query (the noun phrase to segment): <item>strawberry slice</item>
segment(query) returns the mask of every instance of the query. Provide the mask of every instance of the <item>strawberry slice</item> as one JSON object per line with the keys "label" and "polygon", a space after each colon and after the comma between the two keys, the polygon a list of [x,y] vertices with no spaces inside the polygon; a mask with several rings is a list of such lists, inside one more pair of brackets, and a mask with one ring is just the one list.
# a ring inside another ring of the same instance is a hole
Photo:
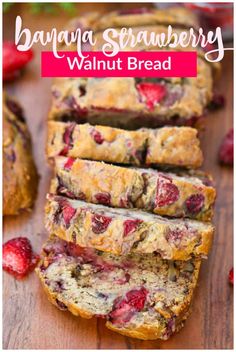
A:
{"label": "strawberry slice", "polygon": [[92,230],[95,234],[99,234],[104,233],[107,229],[112,220],[112,218],[98,214],[94,214],[92,218]]}
{"label": "strawberry slice", "polygon": [[204,205],[204,202],[205,198],[203,194],[194,194],[192,195],[186,199],[185,204],[188,212],[193,215],[195,214],[195,215],[199,213],[202,209]]}
{"label": "strawberry slice", "polygon": [[132,220],[128,220],[124,221],[123,225],[124,229],[124,236],[130,235],[129,234],[134,232],[142,222],[142,220],[136,219]]}
{"label": "strawberry slice", "polygon": [[62,215],[63,213],[63,218],[67,227],[68,225],[69,227],[71,220],[75,214],[76,213],[76,209],[75,209],[68,204],[66,204],[63,206]]}
{"label": "strawberry slice", "polygon": [[39,256],[33,252],[32,247],[30,242],[27,238],[23,237],[19,237],[10,240],[3,245],[3,269],[14,276],[17,279],[21,279],[27,275],[31,271],[34,269],[39,259]]}
{"label": "strawberry slice", "polygon": [[179,190],[176,185],[172,183],[172,179],[163,175],[159,173],[157,184],[157,190],[156,199],[155,203],[157,207],[162,207],[173,204],[175,202],[179,199]]}
{"label": "strawberry slice", "polygon": [[68,153],[71,148],[72,150],[73,144],[73,139],[72,137],[74,129],[76,125],[75,123],[71,123],[65,130],[65,131],[63,135],[63,140],[64,144],[65,144],[63,148],[60,152],[59,155],[66,156]]}
{"label": "strawberry slice", "polygon": [[98,131],[94,129],[93,129],[90,134],[91,134],[92,137],[97,144],[102,144],[104,141],[104,139],[101,133]]}
{"label": "strawberry slice", "polygon": [[28,62],[32,60],[33,56],[33,52],[31,49],[26,51],[18,51],[16,46],[13,42],[9,41],[5,41],[3,44],[3,80],[11,80],[15,78],[19,73],[19,70],[23,68]]}
{"label": "strawberry slice", "polygon": [[153,110],[155,105],[161,101],[166,95],[167,91],[165,86],[160,84],[149,82],[142,82],[144,83],[140,83],[136,86],[141,98],[141,101],[146,103],[146,105],[149,110]]}
{"label": "strawberry slice", "polygon": [[141,289],[134,289],[130,291],[126,294],[125,298],[120,298],[118,297],[114,302],[113,308],[112,312],[108,315],[108,319],[114,324],[119,325],[129,322],[135,313],[141,311],[144,307],[147,298],[148,292],[144,287],[139,288]]}
{"label": "strawberry slice", "polygon": [[64,165],[64,169],[68,171],[71,170],[72,167],[75,161],[75,159],[71,157],[69,157],[65,163]]}

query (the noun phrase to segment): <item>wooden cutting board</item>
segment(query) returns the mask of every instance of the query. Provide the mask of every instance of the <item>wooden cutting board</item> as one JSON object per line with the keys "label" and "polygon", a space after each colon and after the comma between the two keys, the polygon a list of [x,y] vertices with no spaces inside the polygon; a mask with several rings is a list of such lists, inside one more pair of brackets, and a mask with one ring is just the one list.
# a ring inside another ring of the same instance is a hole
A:
{"label": "wooden cutting board", "polygon": [[[191,317],[187,321],[185,327],[168,341],[141,341],[121,336],[106,329],[102,320],[93,319],[89,320],[74,317],[69,313],[60,311],[49,303],[34,272],[25,281],[17,281],[7,274],[3,274],[3,349],[10,349],[228,349],[233,348],[233,289],[228,283],[228,274],[233,262],[233,204],[233,174],[232,169],[219,166],[217,159],[217,152],[223,136],[233,124],[232,97],[232,63],[233,57],[232,52],[227,52],[223,61],[222,77],[218,84],[219,91],[225,94],[228,103],[224,109],[208,114],[206,130],[202,137],[202,144],[205,160],[203,169],[211,172],[214,176],[218,195],[216,205],[214,222],[216,226],[214,245],[209,259],[203,262],[198,286],[194,299]],[[34,248],[38,253],[47,236],[43,223],[43,217],[45,198],[48,189],[51,172],[47,165],[44,151],[45,147],[47,113],[50,105],[50,90],[51,80],[40,78],[40,46],[34,45],[35,59],[28,67],[21,79],[5,86],[9,93],[16,96],[24,107],[28,124],[32,135],[35,159],[41,176],[36,204],[32,213],[19,215],[18,217],[4,217],[4,241],[20,235],[29,237]],[[22,16],[24,25],[33,31],[40,30],[49,30],[53,27],[62,28],[69,17],[64,15],[41,15],[33,16],[26,5],[19,4],[12,9],[10,13],[4,16],[4,39],[13,39],[15,18],[18,13]],[[126,8],[127,4],[116,4],[79,4],[77,15],[92,10],[111,10],[120,7]]]}

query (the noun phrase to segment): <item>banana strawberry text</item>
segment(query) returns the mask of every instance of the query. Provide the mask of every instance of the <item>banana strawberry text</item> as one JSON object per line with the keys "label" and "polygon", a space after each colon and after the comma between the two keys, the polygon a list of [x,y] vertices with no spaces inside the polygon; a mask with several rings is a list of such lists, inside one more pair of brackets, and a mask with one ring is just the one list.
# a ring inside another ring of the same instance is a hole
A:
{"label": "banana strawberry text", "polygon": [[131,28],[123,28],[119,29],[109,28],[104,30],[102,43],[98,45],[96,35],[92,30],[83,31],[79,28],[72,32],[66,30],[62,31],[58,31],[54,27],[50,32],[38,31],[32,34],[28,28],[22,28],[22,20],[20,16],[16,16],[15,43],[19,51],[25,51],[32,47],[34,44],[39,42],[43,46],[51,44],[51,49],[57,58],[64,56],[59,53],[60,47],[63,43],[63,50],[71,45],[76,46],[77,54],[82,58],[87,56],[83,54],[85,44],[90,50],[97,46],[95,50],[102,50],[105,55],[110,57],[114,56],[120,51],[133,51],[137,46],[142,47],[142,50],[156,50],[164,48],[168,50],[174,49],[180,52],[183,47],[186,50],[203,49],[206,60],[212,62],[217,62],[222,60],[224,56],[224,50],[233,50],[233,48],[224,48],[221,30],[219,26],[213,31],[209,31],[205,33],[202,28],[196,29],[191,28],[185,31],[175,32],[170,24],[164,33],[157,33],[153,31],[144,30],[136,32]]}

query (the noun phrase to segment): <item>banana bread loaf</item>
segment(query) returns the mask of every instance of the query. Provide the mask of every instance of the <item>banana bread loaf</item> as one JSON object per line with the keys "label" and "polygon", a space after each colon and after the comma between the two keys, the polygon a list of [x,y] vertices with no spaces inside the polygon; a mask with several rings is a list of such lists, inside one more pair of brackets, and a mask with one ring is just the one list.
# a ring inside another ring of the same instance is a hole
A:
{"label": "banana bread loaf", "polygon": [[162,258],[174,260],[187,260],[193,256],[206,257],[210,249],[212,241],[214,229],[210,223],[205,223],[192,220],[172,219],[163,218],[159,216],[135,210],[116,209],[74,200],[60,196],[48,195],[48,200],[45,210],[45,222],[47,230],[61,238],[75,243],[83,247],[92,247],[104,251],[113,253],[119,255],[131,252],[140,253],[149,253],[156,252],[161,254]]}
{"label": "banana bread loaf", "polygon": [[103,29],[110,28],[119,27],[121,28],[125,26],[129,27],[144,26],[148,26],[158,24],[167,25],[172,25],[179,28],[186,28],[190,27],[199,28],[198,18],[190,11],[182,7],[175,6],[165,9],[146,8],[122,9],[103,14],[102,17],[100,13],[95,19],[95,15],[93,18],[93,21],[91,21],[91,16],[88,17],[89,20],[86,28],[92,28],[95,32],[105,30]]}
{"label": "banana bread loaf", "polygon": [[23,112],[18,102],[4,94],[3,95],[3,215],[17,215],[21,209],[30,209],[33,205],[36,195],[38,178],[36,168],[33,159],[32,154],[30,137],[24,118]]}
{"label": "banana bread loaf", "polygon": [[[105,125],[129,129],[134,129],[142,127],[158,127],[166,125],[196,125],[199,120],[204,115],[206,107],[212,99],[213,76],[220,69],[218,63],[208,63],[205,58],[205,51],[198,46],[189,45],[183,48],[179,45],[175,47],[164,46],[160,43],[147,45],[139,41],[135,47],[130,44],[131,41],[127,40],[126,45],[122,50],[129,51],[154,51],[158,50],[197,51],[197,77],[187,78],[111,78],[56,78],[52,90],[53,102],[49,115],[49,119],[65,121],[75,121],[79,123],[89,122],[93,125]],[[140,32],[156,38],[161,35],[168,39],[171,35],[169,25],[173,26],[173,30],[178,36],[182,34],[183,30],[196,29],[196,37],[198,33],[199,25],[196,15],[184,8],[173,7],[168,9],[123,9],[105,14],[88,13],[78,18],[73,19],[66,28],[71,33],[80,30],[92,30],[95,44],[91,47],[88,42],[80,44],[84,51],[101,51],[105,42],[102,32],[108,28],[115,28],[118,32],[117,38],[113,37],[114,41],[118,40],[119,33],[124,28],[129,28],[135,36]],[[62,50],[77,50],[77,43],[72,43],[69,47],[62,43]]]}
{"label": "banana bread loaf", "polygon": [[67,24],[66,29],[72,32],[79,28],[83,31],[86,30],[92,30],[96,33],[112,27],[121,28],[125,26],[130,27],[160,25],[164,25],[166,26],[171,25],[177,28],[188,28],[192,27],[196,29],[200,26],[197,17],[190,11],[185,8],[176,6],[164,9],[146,8],[145,7],[141,8],[123,9],[102,14],[99,12],[88,12],[83,14],[83,16],[74,18]]}
{"label": "banana bread loaf", "polygon": [[146,129],[142,129],[134,131],[128,131],[106,126],[92,126],[87,124],[78,125],[74,123],[66,123],[54,121],[48,121],[47,157],[52,158],[60,155],[78,158],[95,160],[121,164],[144,165],[157,165],[165,167],[176,167],[197,168],[201,166],[203,158],[198,137],[197,136],[197,130],[189,127],[164,127],[156,130]]}
{"label": "banana bread loaf", "polygon": [[97,317],[106,319],[106,327],[124,335],[145,340],[152,339],[168,339],[173,333],[181,328],[189,313],[189,309],[200,268],[200,260],[193,259],[186,262],[178,261],[164,261],[156,254],[117,256],[86,248],[82,248],[77,245],[63,241],[53,236],[44,246],[44,256],[39,266],[36,270],[50,301],[62,310],[68,310],[76,316],[80,315],[85,318]]}
{"label": "banana bread loaf", "polygon": [[172,173],[165,173],[150,169],[128,168],[112,165],[101,162],[61,157],[55,157],[55,167],[56,179],[52,182],[51,192],[61,195],[66,195],[72,198],[85,200],[89,202],[106,205],[114,207],[127,208],[135,207],[161,215],[173,217],[188,217],[204,221],[211,220],[213,213],[213,207],[216,193],[214,188],[205,183],[198,177],[192,177],[187,174],[183,177]]}

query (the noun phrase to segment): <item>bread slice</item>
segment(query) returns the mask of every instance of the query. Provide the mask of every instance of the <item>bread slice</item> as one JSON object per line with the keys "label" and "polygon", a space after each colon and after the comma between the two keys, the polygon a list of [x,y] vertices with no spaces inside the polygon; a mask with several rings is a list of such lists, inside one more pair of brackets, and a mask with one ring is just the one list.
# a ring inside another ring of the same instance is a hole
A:
{"label": "bread slice", "polygon": [[203,159],[199,141],[197,137],[197,130],[189,127],[164,127],[156,130],[148,129],[142,129],[134,131],[128,131],[106,126],[92,126],[88,124],[77,125],[74,123],[66,123],[54,121],[48,121],[47,157],[53,158],[59,155],[70,157],[103,161],[120,164],[143,165],[155,164],[167,167],[178,167],[197,168],[201,166]]}
{"label": "bread slice", "polygon": [[55,159],[55,170],[57,178],[52,185],[51,192],[63,195],[68,195],[72,198],[80,199],[94,203],[123,208],[130,208],[134,207],[160,215],[172,217],[187,217],[204,221],[211,220],[213,213],[213,207],[216,195],[215,189],[211,186],[205,184],[205,181],[197,177],[192,177],[187,174],[183,177],[176,174],[159,172],[155,170],[134,168],[127,168],[94,161],[61,157]]}
{"label": "bread slice", "polygon": [[[52,88],[52,105],[49,114],[49,120],[72,121],[79,123],[89,123],[93,125],[104,125],[132,130],[142,127],[156,128],[167,125],[178,126],[194,126],[204,114],[206,107],[212,99],[213,80],[211,66],[202,59],[198,57],[198,72],[197,77],[180,79],[172,78],[150,78],[117,77],[95,78],[55,78]],[[151,95],[154,91],[156,96]]]}
{"label": "bread slice", "polygon": [[135,210],[115,209],[111,208],[69,199],[64,197],[52,195],[48,195],[48,201],[45,210],[45,221],[47,230],[61,238],[75,243],[83,247],[92,247],[102,251],[113,253],[118,255],[125,254],[132,252],[139,253],[151,253],[156,252],[161,254],[162,258],[173,260],[188,260],[193,256],[206,257],[211,247],[214,229],[210,223],[206,223],[190,220],[174,219],[170,220],[162,217]]}
{"label": "bread slice", "polygon": [[82,248],[73,244],[61,240],[53,236],[44,246],[44,256],[36,270],[50,301],[62,310],[68,310],[75,315],[87,318],[97,317],[106,319],[106,327],[124,335],[146,340],[151,339],[167,339],[182,327],[184,321],[188,315],[194,289],[196,285],[200,266],[200,260],[194,259],[186,262],[178,261],[174,262],[162,260],[158,255],[152,254],[141,255],[135,254],[124,256],[116,256],[86,248]]}

